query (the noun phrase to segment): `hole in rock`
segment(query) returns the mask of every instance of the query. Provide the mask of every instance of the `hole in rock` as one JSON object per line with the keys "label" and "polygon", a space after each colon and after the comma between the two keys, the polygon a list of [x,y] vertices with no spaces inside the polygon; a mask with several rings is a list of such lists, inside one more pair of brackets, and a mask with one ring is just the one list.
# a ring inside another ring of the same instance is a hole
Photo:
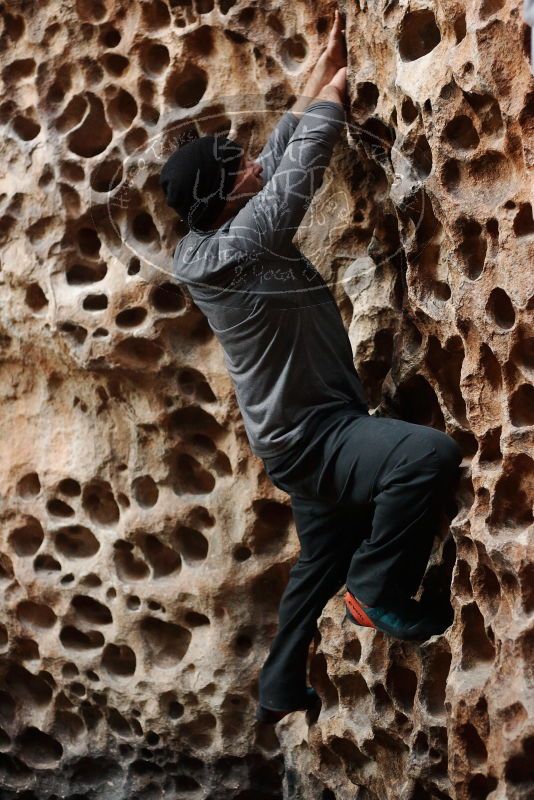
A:
{"label": "hole in rock", "polygon": [[42,671],[39,675],[35,675],[19,664],[11,663],[4,678],[4,687],[9,694],[24,707],[45,707],[49,705],[52,698],[52,690],[55,686],[54,680],[49,673]]}
{"label": "hole in rock", "polygon": [[104,637],[100,631],[82,631],[73,626],[69,625],[63,627],[59,636],[62,645],[67,649],[82,651],[93,649],[99,649],[104,645],[105,641]]}
{"label": "hole in rock", "polygon": [[36,68],[36,64],[33,58],[28,58],[26,59],[17,59],[13,61],[5,67],[2,72],[2,77],[7,84],[12,83],[16,83],[34,74]]}
{"label": "hole in rock", "polygon": [[466,413],[466,406],[461,391],[460,383],[462,366],[464,358],[464,350],[461,338],[457,336],[449,337],[444,348],[437,337],[432,335],[428,337],[427,350],[427,362],[429,369],[438,382],[440,386],[444,387],[443,394],[447,406],[456,419],[467,428],[468,424]]}
{"label": "hole in rock", "polygon": [[173,667],[182,660],[188,649],[192,636],[190,631],[183,627],[174,623],[166,622],[155,617],[146,617],[140,624],[140,633],[145,644],[150,662],[161,668],[168,668]]}
{"label": "hole in rock", "polygon": [[26,518],[25,523],[12,531],[9,537],[9,544],[17,555],[22,556],[30,556],[35,554],[41,545],[44,537],[44,532],[41,523],[34,517],[30,516]]}
{"label": "hole in rock", "polygon": [[[371,701],[371,694],[367,683],[359,671],[340,676],[336,679],[336,683],[339,693],[340,701],[350,706],[353,703],[358,703],[359,707],[366,700]],[[367,713],[370,710],[367,706]]]}
{"label": "hole in rock", "polygon": [[444,135],[453,147],[462,150],[469,150],[477,147],[480,140],[477,132],[470,118],[464,115],[459,115],[448,122],[443,131]]}
{"label": "hole in rock", "polygon": [[126,602],[127,606],[130,610],[136,610],[140,607],[141,603],[140,598],[137,596],[132,595],[128,597]]}
{"label": "hole in rock", "polygon": [[127,337],[118,344],[115,349],[115,354],[127,367],[136,368],[147,366],[156,365],[163,355],[163,349],[160,345],[153,341],[142,337]]}
{"label": "hole in rock", "polygon": [[490,217],[486,223],[486,229],[493,240],[499,238],[499,224],[495,217]]}
{"label": "hole in rock", "polygon": [[121,540],[114,543],[114,555],[113,555],[115,567],[119,579],[127,582],[131,581],[142,580],[149,577],[150,571],[148,566],[143,559],[136,557],[132,551],[134,546],[129,542]]}
{"label": "hole in rock", "polygon": [[15,116],[12,125],[13,129],[20,139],[24,141],[31,141],[37,137],[42,127],[34,120],[28,117],[19,114]]}
{"label": "hole in rock", "polygon": [[51,556],[47,554],[43,554],[36,557],[33,563],[33,568],[36,573],[40,571],[45,572],[61,571],[61,566],[60,562],[55,559]]}
{"label": "hole in rock", "polygon": [[37,496],[41,490],[41,486],[38,474],[36,472],[26,473],[18,482],[16,490],[20,497],[25,498],[29,498]]}
{"label": "hole in rock", "polygon": [[120,184],[123,178],[123,167],[121,162],[114,158],[110,158],[94,166],[90,174],[90,186],[94,191],[103,193],[110,192]]}
{"label": "hole in rock", "polygon": [[445,702],[446,684],[450,668],[452,657],[449,651],[434,650],[429,656],[428,662],[425,665],[425,672],[421,687],[421,698],[429,713],[435,715],[445,715]]}
{"label": "hole in rock", "polygon": [[501,592],[499,580],[492,569],[484,564],[479,564],[475,570],[472,577],[472,585],[480,599],[481,603],[486,605],[492,614],[496,613],[499,605]]}
{"label": "hole in rock", "polygon": [[487,243],[482,231],[482,227],[476,220],[472,220],[461,218],[458,223],[462,239],[459,249],[459,254],[461,257],[466,274],[471,280],[475,280],[482,273],[485,261],[487,249]]}
{"label": "hole in rock", "polygon": [[103,525],[112,525],[118,522],[120,517],[120,513],[119,508],[114,498],[110,484],[102,480],[96,479],[85,485],[83,490],[82,499],[82,504],[85,511],[93,522]]}
{"label": "hole in rock", "polygon": [[517,214],[514,219],[513,225],[514,233],[519,237],[533,235],[534,233],[534,223],[532,207],[530,203],[522,203],[520,206]]}
{"label": "hole in rock", "polygon": [[185,615],[184,620],[186,624],[192,627],[198,627],[210,624],[210,620],[207,616],[201,613],[193,611],[188,611]]}
{"label": "hole in rock", "polygon": [[416,140],[412,155],[413,168],[421,180],[425,180],[430,174],[432,170],[433,159],[432,158],[432,152],[427,139],[424,135],[420,135]]}
{"label": "hole in rock", "polygon": [[466,32],[466,16],[465,12],[461,12],[455,19],[453,24],[455,35],[456,40],[456,44],[458,44],[465,38]]}
{"label": "hole in rock", "polygon": [[469,763],[471,767],[482,765],[487,761],[487,750],[476,728],[470,723],[466,723],[460,727],[458,732],[467,756]]}
{"label": "hole in rock", "polygon": [[209,747],[212,743],[215,734],[216,724],[216,718],[208,712],[200,712],[191,722],[179,725],[179,736],[185,740],[191,748],[202,748]]}
{"label": "hole in rock", "polygon": [[103,152],[111,142],[113,133],[106,120],[103,105],[101,99],[90,92],[86,92],[85,96],[90,105],[90,111],[85,117],[82,124],[71,133],[68,139],[68,148],[77,155],[84,158],[90,158]]}
{"label": "hole in rock", "polygon": [[292,37],[286,39],[282,42],[281,49],[281,59],[284,65],[289,72],[297,72],[301,67],[307,56],[308,48],[305,38],[301,34],[297,34]]}
{"label": "hole in rock", "polygon": [[441,180],[445,188],[449,191],[454,192],[458,187],[460,180],[460,170],[458,162],[454,159],[447,159],[444,163],[441,172]]}
{"label": "hole in rock", "polygon": [[508,330],[514,326],[515,322],[515,310],[508,294],[501,287],[495,287],[492,291],[487,302],[486,309],[492,319],[500,328]]}
{"label": "hole in rock", "polygon": [[170,62],[170,57],[168,48],[162,44],[156,43],[149,43],[141,48],[140,54],[142,67],[145,72],[150,75],[157,76],[166,69]]}
{"label": "hole in rock", "polygon": [[487,796],[498,786],[498,781],[492,776],[488,776],[478,773],[471,777],[468,783],[469,800],[486,800]]}
{"label": "hole in rock", "polygon": [[251,557],[252,553],[249,547],[243,545],[239,545],[235,547],[233,552],[233,556],[235,560],[241,562],[246,560]]}
{"label": "hole in rock", "polygon": [[356,663],[360,660],[362,651],[361,644],[358,638],[353,638],[353,639],[345,641],[343,652],[343,658],[352,661]]}
{"label": "hole in rock", "polygon": [[159,490],[157,485],[150,475],[144,475],[133,480],[132,487],[132,491],[136,501],[143,508],[151,508],[157,503],[159,495]]}
{"label": "hole in rock", "polygon": [[406,711],[411,711],[413,707],[414,699],[417,686],[417,676],[412,670],[395,663],[393,663],[388,670],[386,681],[387,688],[389,693],[402,709]]}
{"label": "hole in rock", "polygon": [[371,759],[360,750],[354,742],[347,738],[341,738],[337,736],[333,736],[330,740],[329,744],[333,752],[342,759],[349,779],[356,779],[358,775],[358,771],[370,763]]}
{"label": "hole in rock", "polygon": [[184,368],[178,374],[177,380],[180,390],[187,395],[196,395],[199,402],[213,402],[217,399],[211,388],[202,373],[192,368]]}
{"label": "hole in rock", "polygon": [[80,586],[85,586],[89,588],[96,588],[102,585],[102,580],[97,574],[93,573],[89,573],[83,577],[79,582]]}
{"label": "hole in rock", "polygon": [[150,300],[153,306],[159,311],[165,313],[175,313],[181,311],[185,306],[185,299],[181,290],[176,284],[170,282],[166,282],[156,287],[155,287],[150,296]]}
{"label": "hole in rock", "polygon": [[63,479],[58,483],[57,490],[66,496],[73,497],[81,494],[81,487],[78,481],[71,478],[67,478]]}
{"label": "hole in rock", "polygon": [[404,17],[401,24],[398,45],[402,61],[413,61],[427,54],[439,44],[441,37],[433,12],[429,9],[423,9],[407,13]]}
{"label": "hole in rock", "polygon": [[534,478],[534,461],[524,453],[511,455],[506,461],[505,468],[497,482],[492,500],[492,514],[487,520],[493,533],[498,533],[498,529],[502,527],[506,530],[526,527],[532,523],[533,519],[532,503],[528,500],[532,493],[531,489]]}
{"label": "hole in rock", "polygon": [[205,536],[199,531],[183,525],[178,525],[173,535],[174,545],[187,563],[193,563],[205,560],[208,554],[209,543]]}
{"label": "hole in rock", "polygon": [[76,0],[76,10],[81,21],[97,22],[105,18],[108,12],[106,2],[106,0]]}
{"label": "hole in rock", "polygon": [[101,243],[100,239],[97,233],[94,229],[81,227],[77,232],[76,237],[79,250],[84,255],[91,257],[96,257],[100,251]]}
{"label": "hole in rock", "polygon": [[118,677],[129,677],[135,673],[136,665],[136,656],[134,651],[126,644],[116,645],[111,643],[106,645],[102,654],[102,666],[112,675]]}
{"label": "hole in rock", "polygon": [[25,297],[25,302],[31,310],[37,312],[39,311],[48,305],[48,300],[42,289],[38,283],[32,283],[27,286]]}
{"label": "hole in rock", "polygon": [[75,595],[71,601],[72,607],[78,616],[84,620],[92,624],[101,625],[110,624],[113,620],[109,608],[90,596],[82,595]]}
{"label": "hole in rock", "polygon": [[170,475],[174,492],[179,495],[184,494],[204,494],[209,493],[215,488],[215,479],[211,473],[204,469],[198,461],[190,455],[184,453],[178,455],[175,459]]}
{"label": "hole in rock", "polygon": [[426,379],[422,375],[418,374],[398,386],[398,401],[401,418],[417,424],[428,425],[443,431],[446,429],[442,411],[434,391]]}
{"label": "hole in rock", "polygon": [[353,113],[363,120],[373,113],[377,105],[379,97],[379,91],[377,85],[369,81],[356,84],[356,97],[353,106]]}
{"label": "hole in rock", "polygon": [[242,631],[238,634],[236,636],[233,643],[233,648],[238,656],[245,657],[252,651],[253,641],[250,636]]}
{"label": "hole in rock", "polygon": [[31,601],[27,600],[19,603],[16,610],[17,617],[21,622],[38,629],[47,629],[53,627],[57,618],[55,613],[49,606]]}
{"label": "hole in rock", "polygon": [[521,568],[519,575],[519,579],[522,595],[522,602],[526,613],[529,614],[534,610],[534,564],[527,564]]}
{"label": "hole in rock", "polygon": [[219,5],[221,13],[225,15],[229,12],[228,11],[236,5],[237,0],[219,0]]}
{"label": "hole in rock", "polygon": [[461,612],[461,617],[463,625],[462,633],[463,647],[461,663],[461,669],[467,670],[476,668],[479,664],[493,662],[495,655],[495,650],[494,646],[488,637],[485,627],[483,617],[476,604],[473,602],[462,607]]}
{"label": "hole in rock", "polygon": [[146,319],[147,313],[146,309],[139,307],[133,307],[131,308],[125,309],[117,314],[115,321],[119,327],[128,328],[135,327],[141,325],[144,321]]}
{"label": "hole in rock", "polygon": [[110,101],[107,106],[108,118],[115,129],[122,130],[127,130],[132,124],[137,114],[138,109],[136,101],[129,92],[121,88],[117,92],[115,96]]}
{"label": "hole in rock", "polygon": [[114,708],[110,708],[108,711],[107,716],[108,723],[111,730],[121,736],[126,737],[130,737],[132,734],[132,729],[127,720]]}
{"label": "hole in rock", "polygon": [[268,500],[258,500],[253,502],[253,509],[258,518],[267,525],[276,528],[285,528],[292,521],[292,513],[290,507],[276,501]]}
{"label": "hole in rock", "polygon": [[104,46],[108,48],[113,48],[117,46],[120,42],[122,37],[120,31],[114,27],[109,25],[101,29],[101,41]]}
{"label": "hole in rock", "polygon": [[[154,1],[141,7],[143,22],[143,26],[149,31],[154,31],[159,29],[168,27],[171,23],[170,11],[167,4],[161,0],[152,0]],[[171,3],[172,6],[177,5],[177,3]]]}
{"label": "hole in rock", "polygon": [[63,754],[63,748],[59,741],[58,741],[48,734],[33,726],[29,726],[23,730],[21,734],[17,737],[16,742],[21,757],[27,765],[39,768],[49,767],[58,762],[61,758]]}
{"label": "hole in rock", "polygon": [[133,236],[141,243],[147,243],[158,242],[159,238],[158,230],[154,223],[152,216],[147,212],[142,210],[138,213],[136,213],[130,223]]}
{"label": "hole in rock", "polygon": [[203,69],[189,62],[182,70],[179,76],[176,76],[169,81],[168,88],[169,99],[172,99],[177,106],[185,108],[191,108],[198,104],[206,91],[208,83],[208,76]]}
{"label": "hole in rock", "polygon": [[[276,12],[270,12],[267,18],[267,25],[278,35],[283,37],[285,33],[285,27],[283,18],[279,16]],[[321,18],[317,24],[322,20],[324,23],[324,18]],[[322,31],[318,31],[319,33]]]}
{"label": "hole in rock", "polygon": [[406,124],[410,124],[416,119],[418,114],[418,110],[416,104],[412,101],[410,97],[405,97],[402,103],[401,108],[401,115],[403,120]]}
{"label": "hole in rock", "polygon": [[99,282],[107,275],[107,267],[104,263],[93,265],[76,263],[67,269],[66,274],[67,284],[75,286],[84,285]]}
{"label": "hole in rock", "polygon": [[517,332],[518,336],[512,348],[511,354],[511,358],[514,363],[522,366],[528,369],[534,369],[534,337],[526,335],[526,332],[518,326]]}
{"label": "hole in rock", "polygon": [[147,562],[152,568],[154,578],[163,577],[173,573],[181,567],[181,559],[179,554],[169,547],[165,545],[153,534],[146,534],[140,542],[140,544]]}
{"label": "hole in rock", "polygon": [[[491,349],[485,342],[481,344],[479,352],[479,364],[480,370],[486,380],[489,387],[495,392],[497,398],[502,386],[502,371],[499,362]],[[497,432],[497,438],[494,443],[498,448],[501,429],[495,429]],[[491,396],[485,400],[491,405]],[[487,444],[491,447],[492,442],[488,440]],[[493,435],[490,430],[487,435],[491,436]],[[500,457],[500,448],[499,453],[498,457]],[[496,412],[496,408],[492,411]]]}
{"label": "hole in rock", "polygon": [[519,386],[512,395],[509,402],[510,416],[513,425],[519,427],[534,425],[534,386],[528,382]]}
{"label": "hole in rock", "polygon": [[85,558],[93,556],[100,549],[100,544],[89,528],[81,525],[72,525],[60,528],[55,533],[55,546],[59,553],[69,558]]}
{"label": "hole in rock", "polygon": [[506,777],[512,784],[529,786],[532,781],[532,763],[534,763],[534,736],[527,736],[521,744],[522,752],[509,758],[505,770]]}
{"label": "hole in rock", "polygon": [[[106,71],[112,76],[119,77],[123,75],[128,69],[130,64],[129,59],[124,56],[117,53],[105,53],[102,57],[102,63]],[[131,109],[126,109],[120,108],[118,113],[123,113]],[[109,116],[112,122],[114,121],[110,112]],[[132,97],[131,99],[136,109],[135,102]],[[123,124],[123,127],[128,127],[127,125]],[[132,118],[135,117],[135,111]]]}
{"label": "hole in rock", "polygon": [[50,515],[60,517],[72,517],[75,513],[73,509],[68,504],[58,498],[54,498],[47,502],[47,510]]}
{"label": "hole in rock", "polygon": [[480,8],[480,20],[486,20],[491,16],[499,11],[505,5],[505,0],[482,0]]}

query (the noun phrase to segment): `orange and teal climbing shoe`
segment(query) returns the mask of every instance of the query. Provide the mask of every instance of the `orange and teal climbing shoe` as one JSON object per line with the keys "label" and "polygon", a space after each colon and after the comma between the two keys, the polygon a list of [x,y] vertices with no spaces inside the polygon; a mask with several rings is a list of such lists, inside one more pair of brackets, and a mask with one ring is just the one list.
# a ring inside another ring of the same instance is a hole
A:
{"label": "orange and teal climbing shoe", "polygon": [[410,598],[399,598],[392,607],[378,606],[370,606],[357,599],[348,589],[344,597],[346,609],[345,614],[354,624],[375,629],[395,638],[408,641],[424,641],[434,635],[443,633],[450,623],[443,615],[425,604],[420,603]]}

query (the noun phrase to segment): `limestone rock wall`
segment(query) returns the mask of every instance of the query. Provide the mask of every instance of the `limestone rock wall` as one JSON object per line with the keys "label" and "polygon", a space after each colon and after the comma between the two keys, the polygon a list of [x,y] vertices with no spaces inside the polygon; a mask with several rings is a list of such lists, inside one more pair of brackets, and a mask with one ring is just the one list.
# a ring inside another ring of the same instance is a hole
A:
{"label": "limestone rock wall", "polygon": [[297,714],[273,730],[254,723],[257,675],[277,626],[277,603],[299,549],[286,496],[270,484],[259,460],[250,453],[218,345],[202,316],[169,274],[173,246],[184,230],[163,203],[156,177],[168,149],[191,136],[223,130],[239,137],[254,157],[282,111],[291,104],[325,42],[335,4],[183,1],[24,0],[1,3],[0,62],[3,169],[0,181],[1,466],[0,799],[227,800],[364,800],[518,800],[532,793],[534,599],[532,553],[534,366],[532,333],[534,229],[532,195],[534,86],[528,62],[529,36],[519,4],[510,0],[345,2],[350,92],[347,129],[298,241],[333,287],[347,324],[371,408],[447,431],[465,452],[455,519],[439,533],[425,585],[451,580],[455,619],[449,631],[418,648],[342,623],[342,594],[331,599],[320,620],[321,641],[309,672],[324,701],[320,717],[311,727]]}

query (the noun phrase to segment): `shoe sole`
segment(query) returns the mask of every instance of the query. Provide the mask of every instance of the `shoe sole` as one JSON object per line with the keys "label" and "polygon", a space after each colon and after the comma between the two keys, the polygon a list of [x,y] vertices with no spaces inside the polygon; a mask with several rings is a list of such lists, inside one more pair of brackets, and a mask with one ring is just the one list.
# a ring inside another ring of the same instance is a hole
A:
{"label": "shoe sole", "polygon": [[[382,627],[373,626],[373,629],[395,639],[403,641],[423,643],[435,635],[442,635],[444,631],[436,631],[427,635],[411,636],[401,636],[395,631]],[[347,608],[345,612],[345,617],[349,619],[354,624],[360,627],[369,627],[362,625],[354,618]]]}
{"label": "shoe sole", "polygon": [[[278,711],[259,705],[256,710],[255,716],[256,720],[266,723],[275,724],[283,719],[288,715],[302,710],[308,714],[312,714],[320,708],[322,703],[321,698],[318,696],[312,700],[309,705],[285,711],[280,710]],[[282,712],[284,716],[272,716],[277,715]]]}
{"label": "shoe sole", "polygon": [[344,598],[346,607],[354,621],[359,625],[372,628],[377,629],[376,625],[368,616],[352,595],[347,591]]}

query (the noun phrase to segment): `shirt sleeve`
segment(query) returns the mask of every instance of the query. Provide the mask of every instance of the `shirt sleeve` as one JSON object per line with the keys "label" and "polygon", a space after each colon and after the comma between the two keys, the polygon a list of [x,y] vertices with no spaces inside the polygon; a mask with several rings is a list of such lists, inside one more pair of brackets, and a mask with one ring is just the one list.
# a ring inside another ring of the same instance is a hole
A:
{"label": "shirt sleeve", "polygon": [[298,117],[290,111],[286,111],[279,121],[269,137],[264,147],[256,160],[262,165],[263,169],[261,176],[264,184],[265,185],[275,172],[284,153],[291,137],[299,121]]}
{"label": "shirt sleeve", "polygon": [[320,99],[312,102],[303,113],[275,171],[261,190],[246,202],[229,224],[227,242],[243,252],[277,255],[290,244],[317,190],[322,184],[324,173],[330,161],[334,145],[338,140],[345,121],[345,112],[342,105],[334,101]]}

